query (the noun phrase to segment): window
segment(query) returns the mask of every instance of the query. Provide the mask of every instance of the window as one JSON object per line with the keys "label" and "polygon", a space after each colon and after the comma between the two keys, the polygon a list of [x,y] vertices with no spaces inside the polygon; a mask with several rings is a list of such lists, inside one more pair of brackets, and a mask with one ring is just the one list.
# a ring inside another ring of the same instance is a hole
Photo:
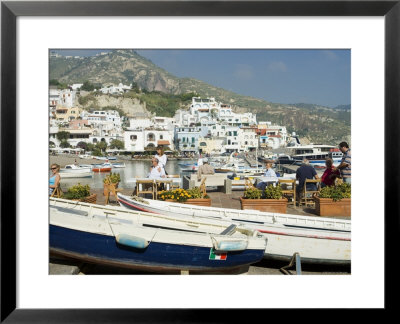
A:
{"label": "window", "polygon": [[137,140],[137,135],[131,135],[130,138],[132,140]]}
{"label": "window", "polygon": [[163,135],[160,135],[160,140],[163,139]]}

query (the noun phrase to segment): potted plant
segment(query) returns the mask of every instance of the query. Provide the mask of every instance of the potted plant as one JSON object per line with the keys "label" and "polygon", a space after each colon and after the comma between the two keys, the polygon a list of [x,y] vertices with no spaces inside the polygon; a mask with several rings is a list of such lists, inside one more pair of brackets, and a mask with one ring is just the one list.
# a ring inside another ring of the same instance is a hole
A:
{"label": "potted plant", "polygon": [[287,199],[283,197],[282,189],[280,185],[274,186],[271,184],[264,190],[264,197],[262,191],[254,187],[247,187],[242,198],[240,196],[241,208],[243,210],[249,209],[269,212],[282,213],[286,213],[287,209]]}
{"label": "potted plant", "polygon": [[69,188],[68,187],[67,193],[64,194],[64,198],[72,200],[85,202],[90,203],[96,203],[97,199],[97,194],[90,194],[90,186],[88,185],[81,185],[79,182],[78,184]]}
{"label": "potted plant", "polygon": [[318,197],[314,197],[316,212],[319,216],[351,216],[351,185],[347,183],[343,183],[333,186],[327,186],[321,189]]}
{"label": "potted plant", "polygon": [[208,195],[204,196],[199,187],[194,188],[185,190],[186,189],[177,189],[160,191],[158,194],[158,199],[165,201],[170,201],[202,206],[211,206],[211,200]]}
{"label": "potted plant", "polygon": [[121,181],[119,173],[113,173],[111,172],[110,174],[106,176],[103,180],[103,195],[106,196],[110,190],[112,193],[112,189],[118,188],[119,182]]}

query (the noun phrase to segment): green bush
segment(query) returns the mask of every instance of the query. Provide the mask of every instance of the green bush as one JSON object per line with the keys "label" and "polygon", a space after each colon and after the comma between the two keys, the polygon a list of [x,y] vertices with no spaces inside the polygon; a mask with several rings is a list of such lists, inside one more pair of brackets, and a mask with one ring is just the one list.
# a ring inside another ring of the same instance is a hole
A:
{"label": "green bush", "polygon": [[120,174],[118,173],[113,173],[111,172],[110,174],[106,176],[103,180],[103,183],[119,183],[121,181],[120,176]]}
{"label": "green bush", "polygon": [[319,195],[320,198],[330,198],[334,201],[339,201],[344,198],[351,198],[351,185],[347,183],[342,183],[342,184],[335,186],[327,186],[321,189]]}
{"label": "green bush", "polygon": [[82,199],[86,197],[90,196],[90,186],[88,185],[81,185],[79,182],[78,185],[73,186],[69,188],[68,187],[67,193],[63,196],[67,199]]}
{"label": "green bush", "polygon": [[248,187],[250,188],[246,188],[244,192],[244,196],[242,196],[246,199],[260,199],[262,195],[262,191],[258,189],[253,187]]}
{"label": "green bush", "polygon": [[187,192],[190,196],[191,199],[205,198],[207,199],[210,197],[206,194],[203,198],[203,196],[202,192],[199,187],[195,187],[191,189],[186,190],[188,191]]}
{"label": "green bush", "polygon": [[265,199],[281,199],[283,195],[282,193],[282,189],[280,185],[273,186],[271,183],[265,190]]}

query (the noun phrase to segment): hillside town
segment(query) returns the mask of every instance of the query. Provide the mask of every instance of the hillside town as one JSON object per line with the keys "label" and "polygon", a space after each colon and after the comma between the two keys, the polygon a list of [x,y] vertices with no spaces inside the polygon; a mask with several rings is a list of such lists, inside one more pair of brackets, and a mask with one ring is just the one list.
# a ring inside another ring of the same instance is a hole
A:
{"label": "hillside town", "polygon": [[[94,108],[84,109],[77,106],[77,93],[83,84],[73,84],[67,89],[60,89],[50,88],[49,116],[50,128],[49,133],[50,149],[56,152],[60,151],[81,152],[86,147],[83,143],[95,144],[105,142],[109,148],[115,140],[123,143],[115,151],[138,154],[151,150],[157,147],[163,147],[165,151],[175,152],[182,155],[190,155],[199,153],[208,154],[216,154],[238,152],[249,152],[257,150],[274,149],[287,146],[292,139],[283,125],[275,125],[268,121],[257,121],[256,114],[250,113],[235,113],[230,105],[218,102],[213,97],[207,98],[193,97],[189,109],[178,109],[173,117],[147,116],[137,116],[131,117],[121,116],[117,110],[101,110]],[[120,94],[129,90],[130,86],[121,84],[100,89],[98,93],[109,94]],[[61,132],[68,132],[67,137],[64,142],[56,135]]]}

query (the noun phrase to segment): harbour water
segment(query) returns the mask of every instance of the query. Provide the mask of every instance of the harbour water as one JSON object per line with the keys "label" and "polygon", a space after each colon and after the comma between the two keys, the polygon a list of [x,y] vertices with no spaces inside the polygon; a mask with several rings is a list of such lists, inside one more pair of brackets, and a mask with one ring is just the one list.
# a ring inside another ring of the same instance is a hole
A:
{"label": "harbour water", "polygon": [[[120,161],[125,163],[126,167],[124,168],[113,168],[112,171],[114,173],[119,173],[121,178],[121,187],[126,188],[134,188],[135,184],[132,179],[136,177],[146,177],[150,170],[151,164],[151,160],[129,160],[125,161]],[[98,189],[103,188],[103,179],[111,172],[94,172],[92,178],[66,178],[62,181],[64,186],[71,186],[78,183],[84,185],[88,184],[92,189]],[[186,174],[186,172],[183,172],[178,163],[194,163],[198,160],[168,160],[166,167],[166,172],[170,175],[175,175]],[[79,159],[76,159],[78,163],[86,164],[88,162],[83,162]],[[89,163],[95,163],[90,161]]]}

